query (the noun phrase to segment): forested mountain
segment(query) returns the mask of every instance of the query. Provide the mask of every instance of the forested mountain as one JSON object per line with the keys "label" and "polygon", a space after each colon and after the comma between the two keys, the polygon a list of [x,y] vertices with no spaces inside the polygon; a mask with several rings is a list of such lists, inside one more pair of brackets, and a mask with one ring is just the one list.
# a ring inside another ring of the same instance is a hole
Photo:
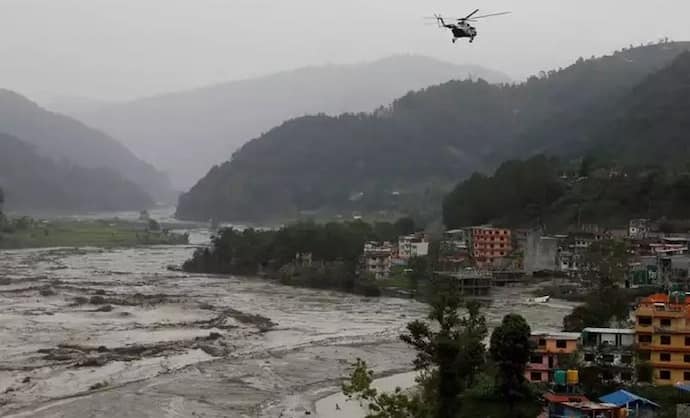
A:
{"label": "forested mountain", "polygon": [[336,115],[341,113],[370,111],[399,97],[409,91],[454,79],[463,79],[469,76],[480,77],[493,82],[507,82],[507,76],[481,67],[455,65],[420,56],[396,56],[378,61],[356,65],[333,65],[300,69],[257,78],[214,85],[193,90],[167,94],[121,104],[101,106],[96,111],[75,113],[75,117],[118,138],[136,153],[170,174],[176,185],[186,188],[190,187],[214,165],[226,161],[239,146],[288,119],[309,114],[322,113]]}
{"label": "forested mountain", "polygon": [[12,136],[0,133],[0,187],[4,191],[5,207],[12,210],[51,210],[66,211],[139,210],[151,207],[153,203],[150,197],[136,185],[124,179],[116,172],[103,168],[84,168],[65,161],[56,161],[38,154],[35,147]]}
{"label": "forested mountain", "polygon": [[680,56],[668,67],[650,76],[617,104],[617,111],[611,113],[611,121],[598,133],[596,154],[601,155],[622,165],[643,165],[654,164],[676,169],[686,170],[690,169],[690,51]]}
{"label": "forested mountain", "polygon": [[170,198],[172,193],[170,183],[166,176],[147,163],[139,159],[130,151],[114,139],[71,118],[45,110],[24,97],[12,91],[0,89],[0,132],[11,135],[36,146],[36,152],[55,161],[65,160],[76,166],[95,169],[105,168],[121,174],[126,179],[138,185],[144,190],[158,199]]}
{"label": "forested mountain", "polygon": [[187,193],[180,198],[177,215],[189,219],[259,220],[291,216],[305,210],[336,213],[340,211],[411,210],[410,204],[422,202],[429,208],[440,207],[440,195],[459,180],[478,170],[488,170],[506,157],[534,154],[545,148],[563,150],[579,147],[569,130],[577,131],[590,112],[609,107],[602,104],[624,97],[650,74],[669,65],[690,43],[665,43],[623,50],[609,56],[578,61],[568,68],[543,74],[517,85],[492,85],[483,81],[454,81],[403,96],[387,108],[368,114],[303,117],[289,121],[244,145],[228,162],[214,168]]}
{"label": "forested mountain", "polygon": [[[629,218],[640,217],[656,219],[661,218],[688,220],[687,208],[690,204],[690,52],[685,52],[676,58],[671,65],[649,76],[624,96],[610,102],[610,110],[604,114],[591,115],[598,123],[575,127],[581,132],[586,132],[588,141],[575,144],[580,147],[590,146],[576,171],[568,168],[568,161],[549,160],[543,156],[524,161],[510,161],[502,164],[492,177],[476,174],[461,183],[445,199],[443,209],[444,221],[450,228],[491,222],[514,226],[540,222],[556,228],[579,223],[595,223],[622,226]],[[570,174],[561,179],[561,172]]]}

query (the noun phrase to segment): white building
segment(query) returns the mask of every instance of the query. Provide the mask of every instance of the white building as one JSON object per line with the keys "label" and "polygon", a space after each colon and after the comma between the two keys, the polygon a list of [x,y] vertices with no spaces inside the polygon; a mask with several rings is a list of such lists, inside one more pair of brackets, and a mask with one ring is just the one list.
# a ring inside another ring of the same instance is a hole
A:
{"label": "white building", "polygon": [[444,232],[443,237],[441,244],[443,250],[452,251],[467,251],[469,247],[467,237],[466,231],[463,229],[457,229],[453,230],[448,230]]}
{"label": "white building", "polygon": [[602,379],[608,381],[631,381],[634,376],[634,355],[635,333],[635,329],[605,328],[585,328],[582,333],[582,350],[584,354],[584,363],[587,367],[596,365],[602,369]]}
{"label": "white building", "polygon": [[429,249],[429,243],[422,235],[410,235],[406,236],[399,237],[398,248],[398,258],[406,261],[414,257],[423,257],[428,255]]}
{"label": "white building", "polygon": [[363,258],[364,270],[378,280],[387,278],[390,274],[394,252],[392,244],[387,242],[382,243],[374,242],[367,242],[364,247]]}

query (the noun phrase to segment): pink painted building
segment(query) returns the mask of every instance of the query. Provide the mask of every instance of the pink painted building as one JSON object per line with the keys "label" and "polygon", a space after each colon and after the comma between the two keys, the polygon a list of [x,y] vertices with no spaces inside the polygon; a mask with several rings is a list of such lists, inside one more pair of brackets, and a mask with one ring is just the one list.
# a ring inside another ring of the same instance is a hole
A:
{"label": "pink painted building", "polygon": [[525,377],[532,382],[553,382],[554,371],[559,368],[559,357],[566,356],[576,353],[581,334],[579,333],[553,332],[533,332],[531,338],[533,349],[530,359],[525,371]]}

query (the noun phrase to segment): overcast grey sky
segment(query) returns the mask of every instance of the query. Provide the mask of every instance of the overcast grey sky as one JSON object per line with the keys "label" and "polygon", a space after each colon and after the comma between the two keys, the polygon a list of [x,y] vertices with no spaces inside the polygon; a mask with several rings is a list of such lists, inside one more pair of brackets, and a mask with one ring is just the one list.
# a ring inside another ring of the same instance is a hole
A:
{"label": "overcast grey sky", "polygon": [[[667,36],[675,40],[690,40],[690,0],[663,0],[654,2],[639,0],[487,0],[480,1],[434,0],[40,0],[0,0],[0,87],[10,88],[41,100],[56,96],[82,96],[101,99],[118,100],[252,76],[309,65],[359,62],[398,53],[424,54],[452,62],[478,64],[504,71],[515,78],[569,64],[578,56],[600,55],[625,46],[658,39]],[[423,24],[422,17],[437,12],[449,15],[462,15],[476,7],[486,13],[509,10],[514,14],[484,20],[478,24],[479,36],[472,46],[462,42],[453,46],[448,33]]]}

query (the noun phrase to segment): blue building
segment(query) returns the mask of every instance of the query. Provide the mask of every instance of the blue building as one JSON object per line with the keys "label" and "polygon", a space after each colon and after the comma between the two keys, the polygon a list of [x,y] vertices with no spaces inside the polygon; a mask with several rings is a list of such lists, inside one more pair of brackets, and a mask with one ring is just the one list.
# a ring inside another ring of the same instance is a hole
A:
{"label": "blue building", "polygon": [[628,417],[633,418],[651,418],[656,416],[656,413],[660,407],[659,405],[649,400],[624,390],[620,390],[598,398],[600,401],[608,404],[612,404],[621,407],[625,407],[628,411]]}

